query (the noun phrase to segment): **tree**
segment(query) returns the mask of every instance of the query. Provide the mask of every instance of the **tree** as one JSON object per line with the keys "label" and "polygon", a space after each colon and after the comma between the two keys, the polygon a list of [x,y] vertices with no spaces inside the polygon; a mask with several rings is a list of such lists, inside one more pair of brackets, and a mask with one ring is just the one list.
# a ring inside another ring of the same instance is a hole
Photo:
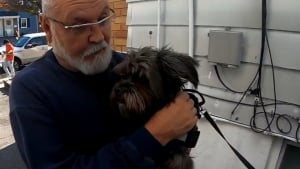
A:
{"label": "tree", "polygon": [[2,5],[2,9],[9,10],[7,11],[23,12],[27,12],[32,14],[33,15],[38,15],[40,13],[41,9],[41,0],[0,0],[0,4],[4,4]]}

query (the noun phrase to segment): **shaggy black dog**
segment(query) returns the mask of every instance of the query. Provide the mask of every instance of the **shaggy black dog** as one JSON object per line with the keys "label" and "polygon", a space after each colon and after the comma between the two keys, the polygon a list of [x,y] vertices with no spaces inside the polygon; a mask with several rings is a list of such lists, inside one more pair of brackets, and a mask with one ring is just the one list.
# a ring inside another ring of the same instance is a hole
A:
{"label": "shaggy black dog", "polygon": [[[138,122],[139,125],[142,125],[157,111],[174,100],[178,92],[183,89],[186,83],[190,82],[196,89],[199,83],[198,74],[196,68],[199,64],[191,57],[187,55],[175,52],[166,46],[161,49],[156,49],[149,47],[145,47],[128,53],[128,58],[119,64],[114,68],[114,72],[121,76],[121,80],[116,83],[111,94],[111,104],[126,120]],[[179,140],[174,140],[168,144],[164,154],[160,160],[162,160],[161,165],[157,168],[164,169],[193,169],[193,162],[189,154],[189,148],[182,143],[178,144]],[[139,126],[132,126],[133,128]]]}

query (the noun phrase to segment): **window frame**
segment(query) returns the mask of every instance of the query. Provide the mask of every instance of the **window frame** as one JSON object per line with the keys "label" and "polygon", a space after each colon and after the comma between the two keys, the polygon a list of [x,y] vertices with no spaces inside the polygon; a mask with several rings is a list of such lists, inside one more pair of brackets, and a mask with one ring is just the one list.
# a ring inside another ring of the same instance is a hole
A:
{"label": "window frame", "polygon": [[[21,28],[28,28],[28,18],[20,18],[20,24]],[[25,26],[23,26],[23,25],[23,20],[25,24]]]}

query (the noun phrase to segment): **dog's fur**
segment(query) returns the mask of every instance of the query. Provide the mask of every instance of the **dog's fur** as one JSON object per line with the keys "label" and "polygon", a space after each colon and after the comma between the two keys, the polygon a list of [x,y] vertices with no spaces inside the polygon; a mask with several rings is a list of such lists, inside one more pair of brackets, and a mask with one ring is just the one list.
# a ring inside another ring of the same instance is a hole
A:
{"label": "dog's fur", "polygon": [[[113,88],[111,95],[111,103],[114,109],[116,108],[124,119],[128,120],[132,120],[136,122],[140,125],[144,124],[154,113],[174,100],[178,92],[183,89],[185,84],[189,81],[196,89],[199,83],[198,74],[196,68],[199,64],[192,57],[175,52],[171,48],[165,47],[158,49],[149,47],[145,47],[128,53],[128,58],[119,64],[114,69],[115,73],[121,76],[121,80],[117,82]],[[162,164],[157,168],[164,169],[193,169],[193,162],[189,154],[189,149],[182,144],[179,143],[180,147],[175,147],[176,151],[169,148],[163,156]]]}

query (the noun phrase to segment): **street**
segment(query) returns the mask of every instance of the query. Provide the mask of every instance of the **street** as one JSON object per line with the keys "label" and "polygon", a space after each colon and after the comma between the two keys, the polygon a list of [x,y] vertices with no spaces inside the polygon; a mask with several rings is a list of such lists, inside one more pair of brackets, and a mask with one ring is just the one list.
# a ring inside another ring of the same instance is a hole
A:
{"label": "street", "polygon": [[8,106],[9,101],[8,96],[10,79],[9,81],[8,79],[3,77],[3,75],[0,75],[0,169],[26,169],[23,162],[20,157],[19,153],[16,147],[14,138],[12,132],[9,119],[9,104]]}

